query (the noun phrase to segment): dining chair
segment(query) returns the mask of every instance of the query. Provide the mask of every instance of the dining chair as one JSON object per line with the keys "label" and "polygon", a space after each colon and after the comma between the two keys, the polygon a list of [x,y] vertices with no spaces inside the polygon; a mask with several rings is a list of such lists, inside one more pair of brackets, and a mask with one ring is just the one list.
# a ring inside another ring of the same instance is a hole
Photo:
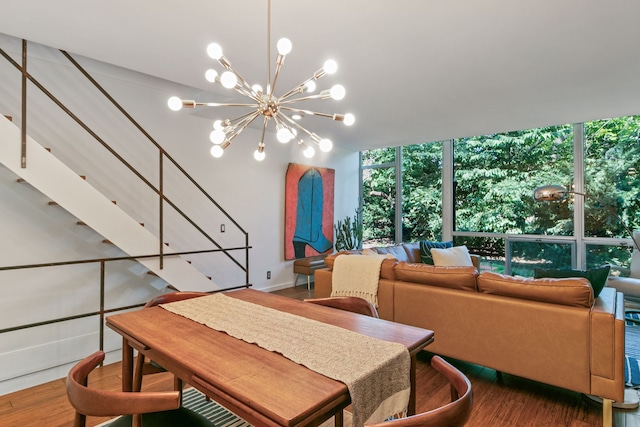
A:
{"label": "dining chair", "polygon": [[415,415],[380,423],[367,425],[366,427],[456,427],[464,426],[467,422],[471,414],[473,401],[471,384],[468,378],[456,368],[438,356],[433,356],[431,362],[431,366],[446,378],[450,384],[451,390],[451,402],[443,406]]}
{"label": "dining chair", "polygon": [[317,298],[304,299],[305,302],[331,307],[364,315],[379,318],[377,310],[373,304],[363,298],[347,296],[348,297],[339,297]]}
{"label": "dining chair", "polygon": [[69,372],[67,378],[66,385],[68,400],[75,410],[74,427],[85,427],[87,416],[99,416],[103,417],[124,415],[110,422],[109,427],[151,427],[158,426],[211,427],[211,422],[204,417],[181,406],[181,399],[179,391],[157,392],[127,392],[102,390],[88,387],[88,376],[97,366],[103,362],[105,355],[104,351],[98,351],[78,362]]}
{"label": "dining chair", "polygon": [[[139,353],[136,359],[132,389],[135,391],[140,391],[142,386],[142,380],[144,375],[166,372],[164,368],[150,360],[147,361],[144,355]],[[152,299],[145,304],[144,308],[148,308],[163,304],[204,296],[209,295],[209,293],[201,292],[179,291],[181,292],[176,292],[160,295]],[[183,386],[182,382],[178,377],[174,376],[174,390],[181,392]]]}

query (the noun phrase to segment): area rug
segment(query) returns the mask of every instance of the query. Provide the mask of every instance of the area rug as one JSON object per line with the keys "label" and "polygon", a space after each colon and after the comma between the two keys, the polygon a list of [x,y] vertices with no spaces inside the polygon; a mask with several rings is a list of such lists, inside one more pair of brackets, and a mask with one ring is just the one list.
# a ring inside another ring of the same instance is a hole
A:
{"label": "area rug", "polygon": [[640,312],[634,311],[627,311],[625,315],[626,319],[625,334],[625,382],[628,387],[640,388]]}
{"label": "area rug", "polygon": [[[183,407],[187,408],[209,419],[214,427],[253,427],[247,422],[216,402],[211,400],[207,401],[204,395],[194,388],[189,388],[184,390],[183,395]],[[351,427],[351,414],[344,410],[344,427]],[[332,427],[334,424],[334,420],[332,417],[319,427]],[[107,427],[114,421],[110,420],[95,427]]]}
{"label": "area rug", "polygon": [[[251,425],[224,407],[213,401],[207,401],[204,395],[194,388],[189,388],[184,390],[183,395],[183,407],[199,414],[211,421],[213,427],[252,427]],[[109,421],[101,424],[96,427],[108,427],[114,420]]]}

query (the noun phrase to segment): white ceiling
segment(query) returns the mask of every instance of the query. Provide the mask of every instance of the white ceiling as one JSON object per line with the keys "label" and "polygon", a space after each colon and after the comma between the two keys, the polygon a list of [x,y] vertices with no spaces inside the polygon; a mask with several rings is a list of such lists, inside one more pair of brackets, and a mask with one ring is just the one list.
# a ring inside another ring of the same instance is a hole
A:
{"label": "white ceiling", "polygon": [[[287,36],[293,43],[293,50],[287,57],[275,91],[277,96],[308,77],[330,57],[339,62],[338,72],[319,81],[321,89],[340,82],[347,88],[347,96],[340,102],[324,101],[316,108],[325,112],[353,112],[357,122],[351,129],[323,118],[310,118],[306,127],[346,148],[361,149],[400,145],[640,113],[640,2],[636,0],[542,0],[531,1],[497,0],[326,0],[319,2],[296,0],[271,0],[271,36],[273,57],[277,39]],[[222,45],[225,55],[248,82],[265,84],[266,74],[267,0],[3,0],[0,4],[0,32],[209,91],[211,98],[200,101],[216,102],[218,93],[228,99],[229,94],[204,81],[204,70],[221,67],[206,56],[206,45],[215,41]]]}

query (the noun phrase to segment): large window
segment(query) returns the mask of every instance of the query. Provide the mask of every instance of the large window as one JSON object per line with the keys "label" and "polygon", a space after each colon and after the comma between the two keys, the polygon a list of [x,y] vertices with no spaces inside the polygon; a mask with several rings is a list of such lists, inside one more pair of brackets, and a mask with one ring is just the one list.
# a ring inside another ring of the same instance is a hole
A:
{"label": "large window", "polygon": [[396,240],[396,151],[393,147],[383,149],[366,151],[361,154],[362,160],[362,206],[363,238],[364,246],[383,246],[393,244]]}
{"label": "large window", "polygon": [[571,234],[571,230],[562,229],[560,223],[570,217],[569,212],[549,203],[543,206],[533,200],[532,196],[534,188],[541,185],[557,183],[569,184],[573,177],[573,149],[572,126],[553,127],[454,140],[454,163],[456,231],[514,234]]}
{"label": "large window", "polygon": [[[571,125],[564,125],[466,138],[450,141],[368,151],[363,153],[363,219],[365,241],[369,246],[421,240],[440,240],[443,235],[452,236],[457,244],[466,244],[470,251],[484,256],[483,268],[503,272],[530,275],[534,264],[581,268],[596,266],[605,263],[628,266],[632,246],[628,230],[640,229],[640,116],[631,116]],[[586,197],[574,194],[565,202],[535,202],[532,196],[535,187],[547,184],[560,184],[577,193],[586,193]],[[443,171],[450,163],[453,171],[451,185],[443,185]],[[453,148],[449,159],[445,157],[443,147],[449,143]],[[443,212],[453,212],[453,218],[443,220]],[[451,210],[442,210],[448,199],[453,205]]]}

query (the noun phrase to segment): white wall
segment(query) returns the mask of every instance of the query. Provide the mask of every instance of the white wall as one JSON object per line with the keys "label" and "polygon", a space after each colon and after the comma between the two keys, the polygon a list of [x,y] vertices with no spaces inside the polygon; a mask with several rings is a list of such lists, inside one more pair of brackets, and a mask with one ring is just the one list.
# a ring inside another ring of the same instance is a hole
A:
{"label": "white wall", "polygon": [[[257,289],[270,291],[292,286],[292,261],[284,261],[284,203],[285,173],[289,162],[335,168],[335,219],[351,215],[357,205],[358,185],[358,154],[341,150],[338,140],[332,153],[306,160],[296,146],[278,144],[272,134],[266,137],[266,160],[257,163],[252,156],[260,136],[259,129],[247,129],[226,151],[222,158],[214,159],[209,155],[211,122],[196,111],[171,112],[165,105],[170,95],[214,101],[214,95],[83,58],[77,58],[111,94],[249,234],[250,254],[250,282]],[[158,231],[157,197],[63,114],[30,83],[27,132],[61,159],[148,228]],[[5,170],[0,176],[0,235],[5,237],[0,255],[0,266],[73,259],[78,253],[87,258],[110,252],[100,245],[100,236],[76,228],[74,220],[63,212],[49,210],[42,196],[26,187],[17,187],[10,173]],[[59,324],[0,334],[0,394],[64,376],[70,364],[97,348],[100,322],[95,317]],[[156,185],[158,156],[149,143],[86,85],[77,72],[71,70],[57,51],[29,44],[29,71],[121,153]],[[0,329],[69,314],[96,309],[96,268],[83,266],[55,269],[1,272],[0,282],[9,298],[0,300]],[[227,219],[212,211],[172,167],[165,163],[165,194],[179,204],[223,246],[244,246],[244,238]],[[112,269],[107,291],[108,304],[124,305],[142,302],[156,292],[131,264]],[[20,124],[20,73],[0,58],[0,114],[12,115],[15,123]],[[166,207],[165,238],[176,251],[212,248],[181,220]],[[222,255],[194,258],[194,264],[219,284],[233,286],[244,284],[244,274]],[[20,41],[0,34],[0,47],[20,63]],[[104,342],[112,360],[118,358],[119,337],[107,330]],[[329,120],[319,119],[308,125],[318,134],[330,136],[331,127],[339,125]],[[227,226],[224,235],[219,230],[221,222]],[[271,280],[266,279],[266,271],[272,271]]]}

